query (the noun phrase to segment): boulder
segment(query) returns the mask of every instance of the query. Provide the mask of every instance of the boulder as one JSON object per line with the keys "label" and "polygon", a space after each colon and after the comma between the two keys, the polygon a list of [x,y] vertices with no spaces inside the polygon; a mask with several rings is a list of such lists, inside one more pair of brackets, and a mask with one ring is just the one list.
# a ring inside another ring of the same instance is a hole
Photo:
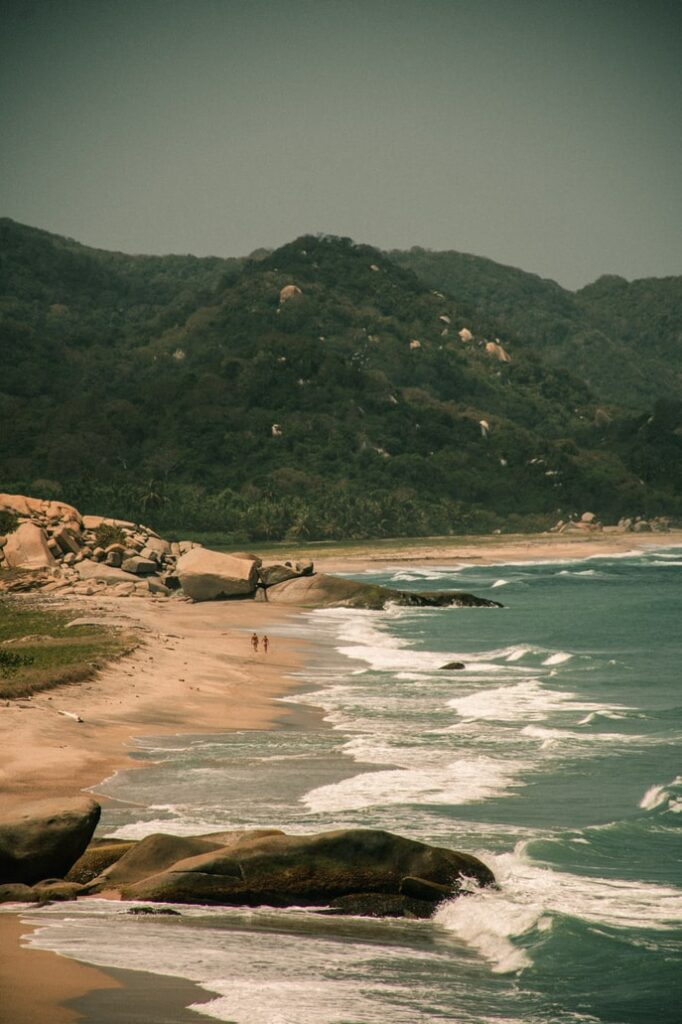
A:
{"label": "boulder", "polygon": [[[448,887],[448,894],[457,895],[463,878],[474,879],[484,885],[495,882],[490,870],[474,857],[376,830],[351,829],[304,836],[278,833],[204,836],[191,840],[159,835],[142,841],[88,888],[89,893],[116,887],[123,898],[169,902],[259,906],[324,905],[345,895],[373,893],[400,895],[400,884],[407,875]],[[178,860],[171,859],[185,844],[198,846],[201,851]],[[209,851],[204,848],[211,842],[219,845]]]}
{"label": "boulder", "polygon": [[445,664],[441,666],[441,670],[462,670],[466,668],[465,663],[458,661],[453,661]]}
{"label": "boulder", "polygon": [[149,550],[154,553],[160,558],[171,553],[171,546],[169,542],[154,536],[148,536],[145,550]]}
{"label": "boulder", "polygon": [[84,515],[82,518],[84,529],[92,531],[96,531],[104,522],[104,517],[95,515]]}
{"label": "boulder", "polygon": [[[178,836],[161,833],[152,834],[137,842],[130,843],[120,856],[114,857],[88,889],[93,892],[130,885],[148,877],[155,876],[181,861],[199,855],[226,848],[243,840],[284,834],[276,830],[236,830],[197,836]],[[90,848],[82,860],[87,865],[90,857]]]}
{"label": "boulder", "polygon": [[23,883],[9,883],[7,884],[0,884],[0,904],[5,903],[32,902],[38,902],[40,898],[33,888]]}
{"label": "boulder", "polygon": [[0,882],[33,884],[43,879],[64,876],[87,848],[100,816],[100,805],[87,796],[60,800],[44,800],[26,804],[23,810],[0,816]]}
{"label": "boulder", "polygon": [[83,891],[83,886],[80,884],[59,879],[50,879],[36,884],[33,889],[37,899],[41,901],[66,901],[76,899]]}
{"label": "boulder", "polygon": [[123,560],[121,564],[121,568],[124,572],[140,576],[147,576],[152,575],[157,571],[158,567],[157,563],[153,560],[136,555]]}
{"label": "boulder", "polygon": [[48,546],[45,531],[32,522],[23,522],[13,533],[9,534],[3,552],[9,568],[24,568],[31,569],[54,566],[57,564]]}
{"label": "boulder", "polygon": [[110,585],[121,583],[132,583],[131,577],[130,573],[125,572],[121,569],[102,563],[87,560],[79,563],[74,568],[81,580],[96,581],[100,581]]}
{"label": "boulder", "polygon": [[258,574],[259,580],[263,586],[268,587],[285,581],[303,576],[311,575],[313,571],[313,562],[306,563],[292,562],[263,561],[258,568]]}
{"label": "boulder", "polygon": [[181,556],[177,563],[176,574],[186,595],[196,601],[203,601],[254,593],[257,585],[257,564],[255,560],[217,552],[203,548],[194,548]]}
{"label": "boulder", "polygon": [[85,885],[110,867],[137,844],[133,841],[120,840],[111,838],[106,838],[92,841],[85,851],[71,867],[65,877],[65,881]]}
{"label": "boulder", "polygon": [[147,582],[147,587],[149,592],[154,595],[165,597],[169,597],[171,594],[171,589],[158,579],[156,578],[149,578]]}
{"label": "boulder", "polygon": [[492,356],[501,362],[507,363],[511,362],[511,358],[502,345],[497,342],[485,342],[485,349],[486,353]]}
{"label": "boulder", "polygon": [[354,607],[372,609],[383,609],[389,603],[401,605],[432,607],[465,606],[502,607],[499,603],[460,592],[408,592],[319,573],[311,576],[298,577],[267,587],[267,600],[271,602],[298,605],[308,607]]}
{"label": "boulder", "polygon": [[63,554],[73,553],[78,554],[83,546],[73,530],[66,526],[61,526],[53,532],[52,538],[59,546]]}
{"label": "boulder", "polygon": [[279,301],[280,305],[284,304],[285,302],[303,295],[301,290],[296,284],[288,284],[281,289],[279,295]]}

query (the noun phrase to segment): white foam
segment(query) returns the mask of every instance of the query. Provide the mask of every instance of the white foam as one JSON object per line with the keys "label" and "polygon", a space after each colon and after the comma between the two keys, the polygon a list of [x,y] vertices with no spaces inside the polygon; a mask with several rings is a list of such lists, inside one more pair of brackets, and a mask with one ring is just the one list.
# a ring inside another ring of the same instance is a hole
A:
{"label": "white foam", "polygon": [[397,804],[422,803],[457,805],[474,803],[505,795],[513,788],[522,785],[517,776],[523,766],[517,762],[492,758],[483,755],[430,765],[422,768],[398,769],[359,774],[343,781],[311,790],[301,799],[311,813],[326,813]]}
{"label": "white foam", "polygon": [[495,588],[504,586],[509,584],[510,581],[505,579],[497,579],[491,586],[491,588]]}
{"label": "white foam", "polygon": [[548,666],[561,664],[571,659],[573,655],[567,652],[558,652],[551,655],[542,662],[543,665]]}
{"label": "white foam", "polygon": [[631,735],[620,733],[599,733],[583,731],[579,732],[567,729],[551,728],[530,725],[521,729],[521,734],[531,738],[541,740],[543,749],[562,741],[567,741],[572,744],[577,741],[586,742],[622,743],[641,742],[643,737],[636,735]]}
{"label": "white foam", "polygon": [[521,970],[530,963],[530,954],[514,945],[514,940],[535,931],[546,931],[556,914],[577,918],[592,924],[636,931],[644,927],[660,931],[676,930],[682,921],[682,893],[677,889],[641,882],[576,875],[555,871],[530,863],[525,855],[526,841],[518,844],[514,852],[498,855],[483,851],[477,854],[492,868],[500,888],[480,890],[464,898],[450,901],[439,908],[435,916],[437,922],[469,944],[493,964],[493,970],[501,973]]}
{"label": "white foam", "polygon": [[639,807],[646,810],[652,810],[667,803],[670,803],[670,809],[677,812],[677,801],[674,795],[670,791],[670,787],[677,787],[682,786],[682,776],[678,776],[668,784],[652,785],[646,792],[639,803]]}
{"label": "white foam", "polygon": [[466,696],[454,698],[448,701],[448,706],[454,709],[462,718],[509,722],[524,721],[538,721],[546,719],[550,713],[567,709],[582,711],[593,709],[600,710],[602,706],[578,700],[577,695],[571,692],[550,690],[544,687],[539,680],[531,678],[515,684],[496,688],[478,690]]}
{"label": "white foam", "polygon": [[441,905],[434,916],[435,922],[456,935],[491,963],[494,973],[515,973],[530,965],[532,961],[526,952],[514,945],[512,940],[537,926],[540,917],[535,907],[512,906],[508,900],[498,899],[494,896],[479,896],[469,895]]}

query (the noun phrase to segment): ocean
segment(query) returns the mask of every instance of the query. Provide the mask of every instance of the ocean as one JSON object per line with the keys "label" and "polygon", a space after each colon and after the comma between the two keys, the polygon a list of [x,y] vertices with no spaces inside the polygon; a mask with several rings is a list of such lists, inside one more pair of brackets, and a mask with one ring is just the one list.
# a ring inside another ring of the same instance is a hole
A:
{"label": "ocean", "polygon": [[[431,921],[329,918],[304,910],[180,907],[181,917],[131,917],[127,905],[99,900],[49,906],[24,915],[39,927],[30,944],[99,965],[171,975],[195,981],[207,992],[199,1016],[240,1024],[567,1024],[573,1022],[676,1024],[682,1017],[682,872],[680,839],[682,788],[679,743],[682,720],[682,551],[663,547],[642,553],[565,562],[391,569],[361,575],[364,580],[420,590],[463,589],[504,602],[504,609],[390,608],[382,612],[336,609],[303,613],[287,632],[314,640],[315,659],[300,676],[300,693],[283,701],[321,710],[319,714],[291,715],[277,731],[146,738],[135,757],[149,763],[145,771],[120,772],[95,790],[111,797],[98,833],[138,838],[156,831],[187,834],[232,828],[274,826],[300,833],[352,826],[374,827],[475,854],[492,867],[500,886],[444,903]],[[443,669],[449,661],[464,661],[463,670]]]}

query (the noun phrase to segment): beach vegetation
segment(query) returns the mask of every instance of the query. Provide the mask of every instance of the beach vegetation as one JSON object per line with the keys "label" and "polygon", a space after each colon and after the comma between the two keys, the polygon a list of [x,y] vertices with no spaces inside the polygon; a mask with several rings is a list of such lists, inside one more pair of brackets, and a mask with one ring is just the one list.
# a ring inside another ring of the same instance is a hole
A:
{"label": "beach vegetation", "polygon": [[6,535],[12,533],[18,528],[19,522],[18,518],[12,511],[2,509],[4,510],[0,510],[0,535]]}
{"label": "beach vegetation", "polygon": [[5,597],[0,599],[0,699],[12,699],[29,696],[68,683],[81,683],[92,677],[106,662],[120,657],[132,650],[137,642],[132,631],[98,624],[69,625],[73,620],[73,613],[47,609],[36,603]]}
{"label": "beach vegetation", "polygon": [[106,548],[113,544],[120,544],[125,545],[126,541],[126,535],[121,527],[110,523],[101,523],[95,531],[95,542],[98,547]]}

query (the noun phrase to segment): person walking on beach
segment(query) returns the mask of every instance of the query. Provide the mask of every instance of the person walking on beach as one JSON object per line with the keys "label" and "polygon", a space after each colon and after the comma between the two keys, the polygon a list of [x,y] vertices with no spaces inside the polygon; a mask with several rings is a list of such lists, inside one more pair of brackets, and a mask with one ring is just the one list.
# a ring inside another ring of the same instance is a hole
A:
{"label": "person walking on beach", "polygon": [[254,632],[251,637],[251,644],[253,652],[257,654],[259,642],[258,635]]}
{"label": "person walking on beach", "polygon": [[267,654],[269,645],[269,641],[267,635],[264,635],[262,641],[264,653]]}

